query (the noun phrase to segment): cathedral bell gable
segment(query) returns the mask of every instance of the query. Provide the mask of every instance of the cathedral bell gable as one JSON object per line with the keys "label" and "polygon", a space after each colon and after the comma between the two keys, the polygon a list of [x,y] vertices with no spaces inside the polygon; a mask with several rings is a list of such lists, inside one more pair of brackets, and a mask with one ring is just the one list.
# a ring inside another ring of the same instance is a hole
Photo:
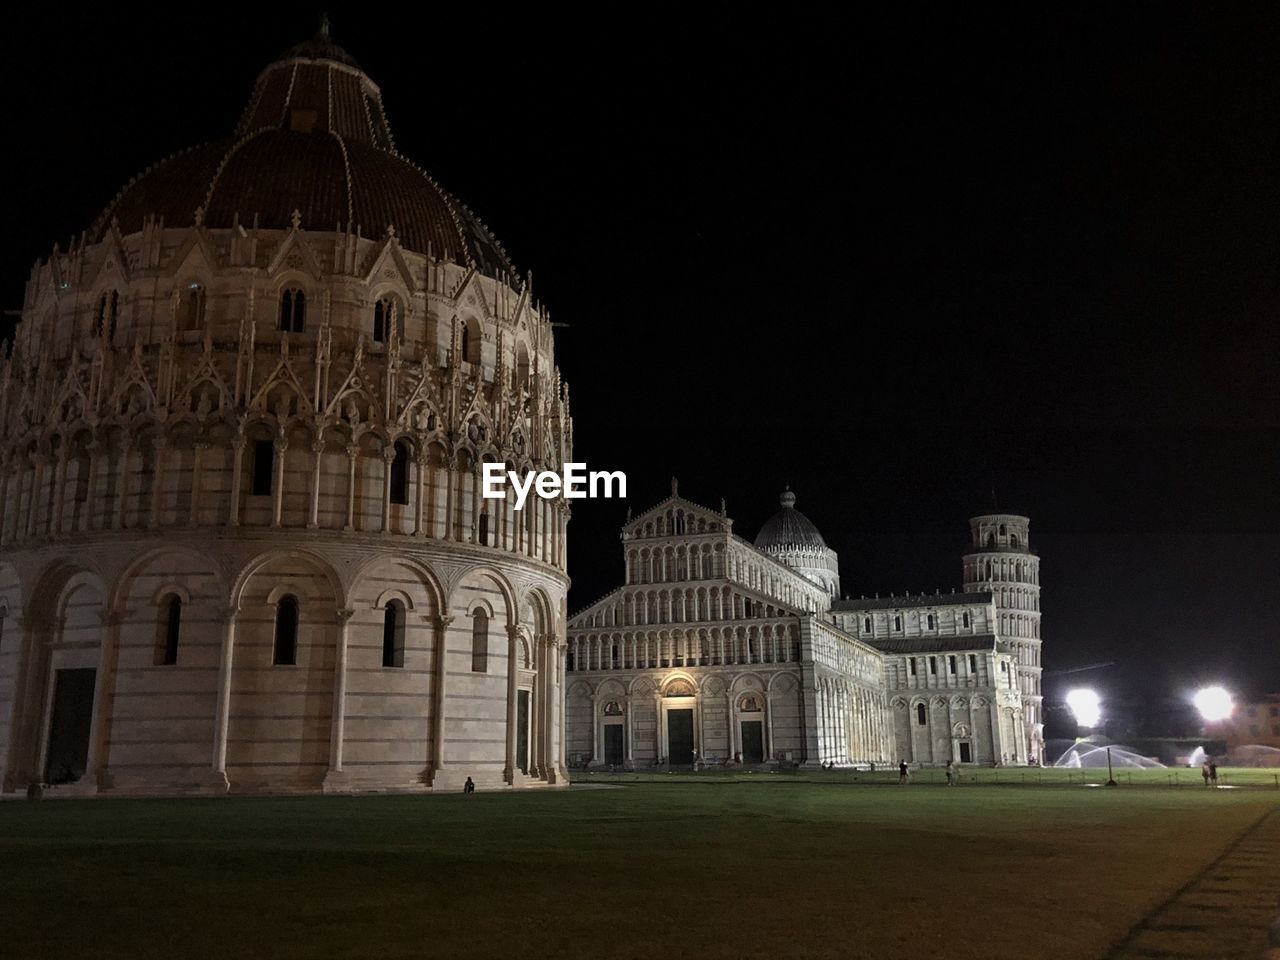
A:
{"label": "cathedral bell gable", "polygon": [[130,281],[128,257],[124,250],[122,239],[117,224],[113,222],[103,241],[103,249],[97,259],[97,268],[91,276],[85,278],[85,286],[91,289],[102,287],[107,288],[126,289]]}
{"label": "cathedral bell gable", "polygon": [[[698,533],[731,532],[732,520],[720,513],[693,502],[674,492],[670,496],[627,522],[623,527],[623,539],[639,539],[647,537]],[[684,517],[684,529],[671,529],[664,526],[662,533],[645,533],[648,524],[660,521],[664,524],[668,512]],[[696,529],[701,524],[704,529]]]}
{"label": "cathedral bell gable", "polygon": [[170,261],[173,266],[170,274],[184,279],[194,275],[208,279],[216,272],[218,261],[217,254],[209,240],[207,233],[204,229],[188,230],[184,239]]}
{"label": "cathedral bell gable", "polygon": [[273,278],[286,271],[301,271],[317,281],[323,279],[323,272],[318,259],[312,250],[300,225],[300,221],[296,211],[292,227],[286,235],[267,268],[267,274]]}
{"label": "cathedral bell gable", "polygon": [[395,234],[394,228],[389,226],[380,250],[371,259],[371,264],[363,279],[368,286],[386,281],[398,281],[410,295],[417,291],[418,285],[411,270],[403,258],[399,241]]}

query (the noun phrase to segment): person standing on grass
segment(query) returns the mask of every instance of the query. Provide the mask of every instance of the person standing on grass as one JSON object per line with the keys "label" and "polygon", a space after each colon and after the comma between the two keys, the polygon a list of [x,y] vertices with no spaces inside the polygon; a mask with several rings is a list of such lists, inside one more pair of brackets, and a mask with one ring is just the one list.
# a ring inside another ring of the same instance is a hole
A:
{"label": "person standing on grass", "polygon": [[1218,783],[1217,766],[1215,761],[1209,761],[1209,775],[1213,787],[1217,787]]}
{"label": "person standing on grass", "polygon": [[1202,775],[1205,787],[1209,787],[1210,777],[1210,764],[1207,758],[1202,765]]}
{"label": "person standing on grass", "polygon": [[464,794],[472,794],[475,790],[475,785],[471,777],[468,776],[464,785]]}
{"label": "person standing on grass", "polygon": [[904,759],[899,762],[899,785],[905,785],[908,781],[908,765]]}
{"label": "person standing on grass", "polygon": [[948,760],[945,769],[947,787],[954,786],[954,764],[952,760]]}

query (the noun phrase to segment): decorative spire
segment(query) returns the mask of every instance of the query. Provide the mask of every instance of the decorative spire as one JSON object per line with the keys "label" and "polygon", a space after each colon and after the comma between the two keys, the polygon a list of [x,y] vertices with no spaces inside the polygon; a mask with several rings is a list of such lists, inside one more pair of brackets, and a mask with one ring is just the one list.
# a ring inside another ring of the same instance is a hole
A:
{"label": "decorative spire", "polygon": [[331,22],[327,12],[322,12],[317,33],[318,38],[327,42],[331,40]]}
{"label": "decorative spire", "polygon": [[789,483],[784,485],[784,491],[780,496],[779,501],[781,506],[785,508],[793,508],[795,504],[796,500],[795,494],[790,491]]}

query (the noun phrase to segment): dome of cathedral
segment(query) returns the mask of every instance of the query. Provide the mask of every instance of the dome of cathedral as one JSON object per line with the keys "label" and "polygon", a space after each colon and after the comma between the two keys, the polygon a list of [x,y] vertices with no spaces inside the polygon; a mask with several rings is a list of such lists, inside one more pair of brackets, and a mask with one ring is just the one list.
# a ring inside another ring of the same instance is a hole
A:
{"label": "dome of cathedral", "polygon": [[755,546],[765,551],[799,549],[825,549],[826,544],[816,526],[805,516],[794,507],[796,497],[788,488],[780,496],[781,509],[762,526],[754,541]]}
{"label": "dome of cathedral", "polygon": [[188,149],[151,166],[123,188],[97,219],[89,234],[99,241],[114,219],[124,235],[139,231],[147,217],[163,218],[167,227],[186,227],[198,222],[212,228],[229,228],[239,223],[246,228],[289,229],[295,221],[310,229],[362,231],[366,236],[381,236],[391,226],[405,249],[468,266],[492,277],[504,276],[516,284],[516,273],[502,248],[476,216],[425,172],[396,151],[379,89],[349,55],[330,41],[326,25],[314,39],[291,48],[261,73],[234,134]]}

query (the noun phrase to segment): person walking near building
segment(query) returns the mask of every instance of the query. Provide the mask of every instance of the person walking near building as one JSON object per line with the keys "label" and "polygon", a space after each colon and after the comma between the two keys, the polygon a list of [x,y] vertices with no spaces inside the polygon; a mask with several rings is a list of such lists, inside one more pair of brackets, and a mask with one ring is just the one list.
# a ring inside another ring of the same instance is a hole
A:
{"label": "person walking near building", "polygon": [[947,787],[954,786],[955,767],[952,760],[948,760],[945,769]]}
{"label": "person walking near building", "polygon": [[1211,760],[1209,763],[1209,774],[1212,787],[1218,787],[1218,775],[1216,762]]}
{"label": "person walking near building", "polygon": [[1209,787],[1210,777],[1210,765],[1207,758],[1202,764],[1202,775],[1205,787]]}
{"label": "person walking near building", "polygon": [[904,759],[899,762],[899,785],[907,784],[909,776],[907,763]]}

